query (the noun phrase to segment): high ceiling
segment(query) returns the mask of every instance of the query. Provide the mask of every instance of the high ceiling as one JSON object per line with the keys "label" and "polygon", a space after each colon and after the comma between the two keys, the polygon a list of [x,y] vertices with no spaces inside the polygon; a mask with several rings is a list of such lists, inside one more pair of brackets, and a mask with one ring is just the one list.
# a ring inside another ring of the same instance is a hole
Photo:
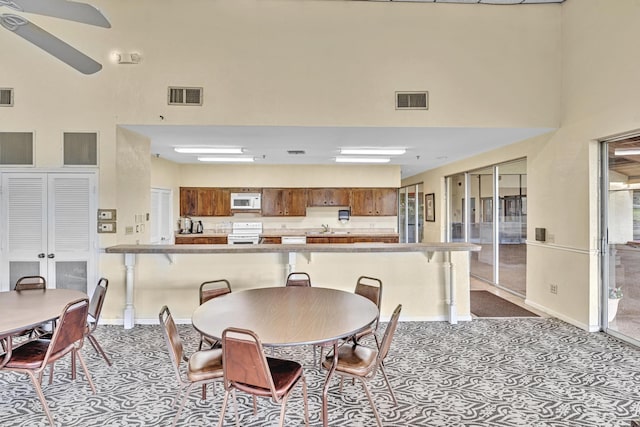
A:
{"label": "high ceiling", "polygon": [[[180,154],[173,151],[176,146],[190,146],[236,147],[244,149],[243,156],[253,157],[256,164],[334,164],[340,148],[390,148],[399,147],[408,149],[405,154],[391,157],[389,164],[400,165],[403,179],[428,170],[551,131],[551,128],[456,128],[360,127],[301,127],[279,126],[181,126],[159,125],[128,125],[124,127],[148,137],[151,141],[151,152],[160,157],[179,163],[201,164],[195,154]],[[566,0],[367,0],[372,1],[397,1],[435,3],[496,4],[510,5],[552,3],[561,3]]]}

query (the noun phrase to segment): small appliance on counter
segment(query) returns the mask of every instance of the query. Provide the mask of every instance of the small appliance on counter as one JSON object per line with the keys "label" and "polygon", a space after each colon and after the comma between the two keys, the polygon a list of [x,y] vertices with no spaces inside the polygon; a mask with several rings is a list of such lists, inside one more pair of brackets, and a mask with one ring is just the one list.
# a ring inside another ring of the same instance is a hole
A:
{"label": "small appliance on counter", "polygon": [[348,209],[340,209],[338,212],[338,218],[340,222],[344,224],[345,223],[350,220],[350,210]]}
{"label": "small appliance on counter", "polygon": [[191,233],[194,234],[198,234],[203,233],[203,226],[202,221],[198,221],[192,221],[191,229]]}
{"label": "small appliance on counter", "polygon": [[179,222],[179,234],[191,234],[192,230],[192,221],[190,217],[180,217]]}

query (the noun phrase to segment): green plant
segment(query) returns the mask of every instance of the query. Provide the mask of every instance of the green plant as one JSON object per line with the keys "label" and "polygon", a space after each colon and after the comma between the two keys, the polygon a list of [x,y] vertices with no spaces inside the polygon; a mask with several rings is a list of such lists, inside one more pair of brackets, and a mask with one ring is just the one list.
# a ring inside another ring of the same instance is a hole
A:
{"label": "green plant", "polygon": [[618,299],[622,298],[623,294],[623,293],[620,287],[614,287],[609,289],[609,299]]}

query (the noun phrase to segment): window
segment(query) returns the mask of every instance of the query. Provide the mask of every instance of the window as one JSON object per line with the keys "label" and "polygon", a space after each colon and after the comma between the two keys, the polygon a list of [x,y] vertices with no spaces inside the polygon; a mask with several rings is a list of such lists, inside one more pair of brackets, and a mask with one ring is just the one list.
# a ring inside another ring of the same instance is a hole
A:
{"label": "window", "polygon": [[0,132],[0,165],[33,165],[33,133],[29,132]]}
{"label": "window", "polygon": [[65,132],[63,136],[64,166],[97,166],[97,133],[75,132]]}

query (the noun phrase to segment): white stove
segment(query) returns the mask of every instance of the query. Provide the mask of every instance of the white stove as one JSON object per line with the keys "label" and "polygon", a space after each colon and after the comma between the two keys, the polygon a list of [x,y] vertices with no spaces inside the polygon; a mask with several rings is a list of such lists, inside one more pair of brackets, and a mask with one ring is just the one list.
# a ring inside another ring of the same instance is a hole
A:
{"label": "white stove", "polygon": [[262,232],[262,222],[234,222],[232,225],[232,229],[231,234],[228,235],[228,244],[258,244],[260,240],[260,235]]}

